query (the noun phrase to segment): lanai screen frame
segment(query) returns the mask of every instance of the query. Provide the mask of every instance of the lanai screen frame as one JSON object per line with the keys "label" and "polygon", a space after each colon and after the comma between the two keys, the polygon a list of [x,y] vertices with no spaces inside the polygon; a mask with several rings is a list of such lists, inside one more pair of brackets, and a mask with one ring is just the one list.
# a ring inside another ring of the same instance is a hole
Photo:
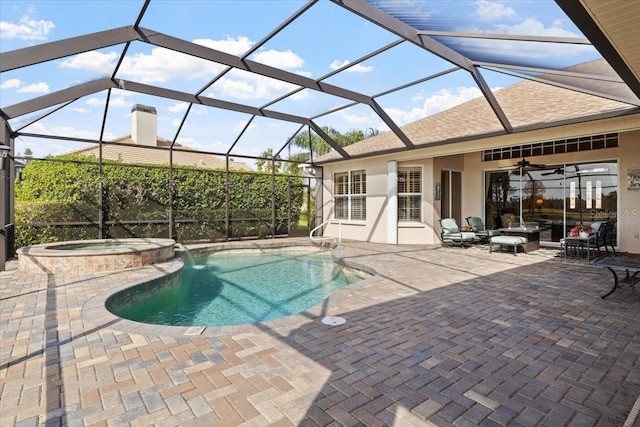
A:
{"label": "lanai screen frame", "polygon": [[[606,93],[591,91],[565,83],[536,79],[545,83],[635,105],[640,107],[640,83],[582,6],[573,0],[555,0],[588,38],[571,38],[524,36],[507,36],[419,30],[419,22],[376,6],[376,1],[350,0],[330,0],[335,4],[371,22],[396,36],[396,40],[316,79],[307,77],[249,60],[249,56],[317,4],[319,0],[310,0],[242,55],[236,56],[139,26],[152,0],[145,0],[137,18],[131,26],[121,27],[7,52],[0,54],[0,72],[14,70],[110,46],[125,45],[112,76],[75,86],[0,109],[0,120],[3,130],[3,141],[13,153],[16,137],[44,138],[98,144],[101,151],[104,144],[113,144],[104,138],[106,119],[109,113],[109,100],[113,89],[120,89],[188,103],[188,107],[169,147],[169,167],[173,169],[172,152],[182,150],[175,146],[182,127],[194,106],[206,106],[249,114],[251,118],[262,117],[299,124],[298,128],[269,159],[273,163],[287,147],[296,134],[306,129],[319,135],[344,161],[353,157],[318,126],[317,119],[355,105],[364,105],[373,111],[403,145],[389,152],[415,149],[415,145],[377,102],[377,98],[438,77],[457,70],[463,70],[471,76],[502,126],[504,135],[529,129],[514,129],[479,70],[488,69],[508,74],[513,72],[513,64],[475,61],[437,40],[438,37],[472,37],[488,39],[504,39],[556,44],[594,45],[615,70],[637,99],[621,99]],[[226,69],[195,92],[178,91],[118,78],[118,71],[132,42],[146,43],[225,65]],[[327,83],[327,78],[378,55],[401,43],[410,43],[452,64],[450,69],[426,75],[422,78],[370,96]],[[29,124],[13,130],[8,122],[15,118],[44,112],[28,124],[41,119],[85,96],[107,91],[100,136],[97,140],[63,136],[41,135],[22,131]],[[205,96],[204,91],[232,69],[242,70],[297,85],[298,89],[258,107],[226,101]],[[302,89],[314,90],[349,100],[349,104],[309,117],[288,114],[269,109],[271,105]],[[8,175],[3,181],[3,225],[13,216],[13,177],[16,155],[9,155]],[[230,156],[260,159],[256,157],[233,155],[234,145],[242,136],[247,126],[228,150],[224,152],[189,150],[225,157],[228,173]],[[559,73],[555,70],[520,66],[520,71],[532,73]],[[538,128],[554,126],[554,123],[544,123]],[[312,165],[314,153],[309,152]],[[579,122],[585,119],[577,117],[574,121]],[[520,78],[529,78],[525,73]]]}

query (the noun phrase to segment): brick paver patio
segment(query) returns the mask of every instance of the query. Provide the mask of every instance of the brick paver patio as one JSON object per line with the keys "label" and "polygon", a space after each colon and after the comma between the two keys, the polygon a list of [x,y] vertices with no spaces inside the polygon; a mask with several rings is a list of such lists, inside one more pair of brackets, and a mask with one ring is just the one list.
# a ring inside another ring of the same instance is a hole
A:
{"label": "brick paver patio", "polygon": [[[21,273],[15,270],[0,273],[1,344],[0,357],[0,426],[31,426],[40,425],[277,426],[354,425],[377,426],[621,426],[632,423],[632,409],[640,395],[640,301],[624,288],[603,301],[599,296],[611,287],[610,273],[584,264],[558,261],[545,250],[516,256],[510,253],[488,253],[487,246],[467,249],[344,243],[335,252],[346,261],[373,268],[378,275],[340,290],[314,309],[292,317],[254,325],[198,330],[144,325],[116,319],[103,308],[104,296],[128,284],[162,275],[176,263],[167,263],[119,273],[76,277]],[[345,325],[327,326],[320,321],[327,315],[345,317]]]}

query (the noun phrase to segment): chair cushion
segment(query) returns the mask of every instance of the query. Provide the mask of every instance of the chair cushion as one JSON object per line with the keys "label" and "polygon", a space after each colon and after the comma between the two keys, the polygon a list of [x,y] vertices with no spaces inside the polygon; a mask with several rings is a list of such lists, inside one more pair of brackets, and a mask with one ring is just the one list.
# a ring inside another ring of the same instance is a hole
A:
{"label": "chair cushion", "polygon": [[456,233],[443,233],[442,238],[443,240],[466,241],[470,241],[475,240],[476,234],[472,232],[458,232]]}

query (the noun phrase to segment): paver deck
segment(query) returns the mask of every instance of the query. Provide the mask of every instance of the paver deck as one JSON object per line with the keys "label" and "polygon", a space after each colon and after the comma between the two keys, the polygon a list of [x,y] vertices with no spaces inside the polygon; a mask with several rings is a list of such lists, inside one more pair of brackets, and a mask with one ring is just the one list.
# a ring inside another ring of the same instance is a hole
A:
{"label": "paver deck", "polygon": [[[163,274],[164,264],[122,272],[89,276],[62,276],[21,273],[15,270],[0,273],[0,383],[0,426],[64,425],[157,426],[266,426],[364,425],[369,426],[624,426],[640,394],[640,301],[626,288],[603,300],[598,296],[611,288],[611,278],[598,268],[558,261],[543,250],[527,255],[488,252],[488,247],[471,248],[387,245],[346,242],[335,251],[342,259],[375,269],[378,275],[342,289],[309,311],[284,319],[246,326],[207,329],[188,333],[182,328],[147,326],[110,317],[100,302],[112,291],[134,282]],[[335,327],[321,323],[322,317],[343,316],[347,323]]]}

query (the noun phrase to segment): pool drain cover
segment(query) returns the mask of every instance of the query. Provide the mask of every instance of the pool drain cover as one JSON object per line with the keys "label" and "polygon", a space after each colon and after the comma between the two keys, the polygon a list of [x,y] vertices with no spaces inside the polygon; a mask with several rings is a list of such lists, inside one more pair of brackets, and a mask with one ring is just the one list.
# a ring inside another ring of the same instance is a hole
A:
{"label": "pool drain cover", "polygon": [[327,325],[334,326],[341,325],[345,323],[346,321],[345,319],[341,317],[332,316],[328,316],[322,319],[322,323]]}

